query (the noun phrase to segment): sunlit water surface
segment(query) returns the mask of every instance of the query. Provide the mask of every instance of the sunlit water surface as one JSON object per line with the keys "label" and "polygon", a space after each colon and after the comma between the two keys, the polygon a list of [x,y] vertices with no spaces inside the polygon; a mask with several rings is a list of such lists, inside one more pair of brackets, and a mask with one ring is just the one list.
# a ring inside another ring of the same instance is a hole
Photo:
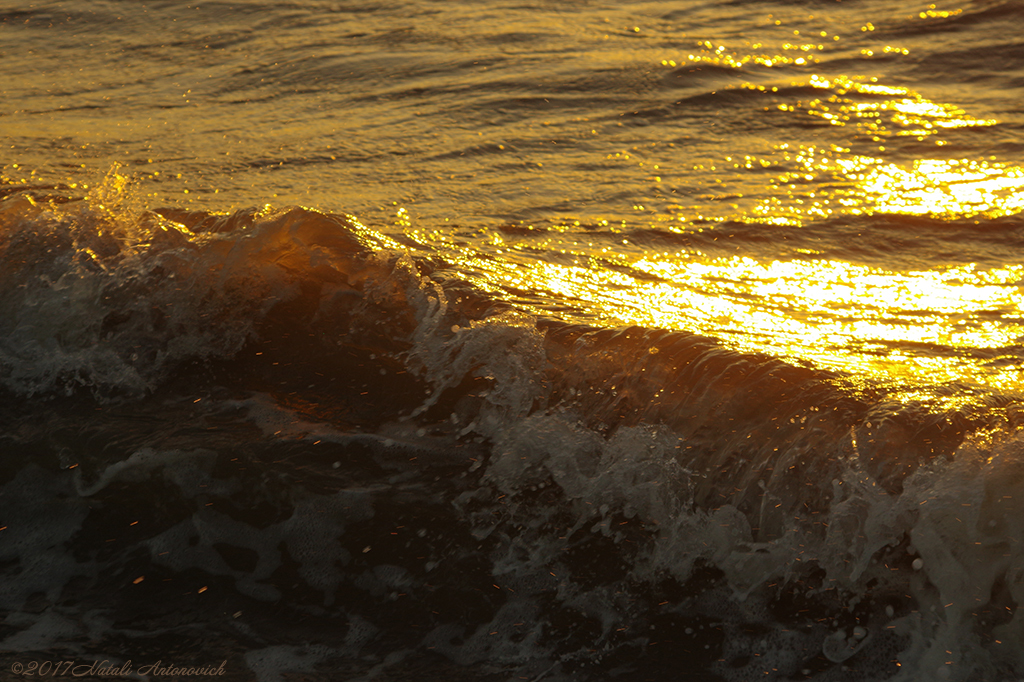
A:
{"label": "sunlit water surface", "polygon": [[132,8],[107,1],[83,6],[47,2],[4,14],[6,177],[13,183],[59,183],[70,193],[92,196],[113,164],[138,198],[124,210],[170,204],[220,211],[269,202],[351,212],[392,235],[455,263],[476,284],[534,310],[605,323],[626,322],[700,332],[741,348],[810,362],[884,383],[912,397],[949,382],[1013,393],[1020,376],[1021,287],[1016,218],[1024,195],[1017,93],[1020,13],[1012,3],[894,5],[878,2],[799,6],[698,3],[487,5],[404,3],[363,7],[343,3],[155,5]]}
{"label": "sunlit water surface", "polygon": [[1024,245],[1024,5],[1019,0],[889,1],[470,2],[313,0],[6,2],[0,4],[0,606],[0,654],[27,655],[227,659],[237,681],[319,671],[326,679],[539,680],[673,679],[684,669],[707,680],[1000,680],[1024,677],[1023,495]]}

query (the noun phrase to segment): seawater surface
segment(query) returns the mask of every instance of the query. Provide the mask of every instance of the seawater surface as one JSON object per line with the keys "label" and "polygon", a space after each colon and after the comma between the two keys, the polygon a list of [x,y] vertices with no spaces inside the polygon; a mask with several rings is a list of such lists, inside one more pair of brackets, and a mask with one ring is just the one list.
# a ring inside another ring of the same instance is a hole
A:
{"label": "seawater surface", "polygon": [[224,666],[238,680],[1013,680],[1024,677],[1024,451],[1021,371],[1024,366],[1024,114],[1024,3],[998,0],[938,4],[860,1],[736,2],[21,2],[0,4],[0,653],[9,667],[43,659]]}

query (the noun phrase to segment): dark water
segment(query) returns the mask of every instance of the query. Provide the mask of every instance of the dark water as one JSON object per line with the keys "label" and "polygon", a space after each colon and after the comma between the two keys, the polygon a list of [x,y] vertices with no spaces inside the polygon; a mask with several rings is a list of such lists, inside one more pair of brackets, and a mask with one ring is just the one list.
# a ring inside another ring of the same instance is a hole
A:
{"label": "dark water", "polygon": [[147,679],[198,679],[150,665],[224,668],[227,680],[1015,680],[1024,678],[1024,485],[1022,168],[1023,5],[1017,2],[928,3],[351,3],[304,0],[291,3],[0,3],[0,164],[0,675],[25,680],[40,662],[74,661],[82,679],[111,679],[87,666],[102,660]]}

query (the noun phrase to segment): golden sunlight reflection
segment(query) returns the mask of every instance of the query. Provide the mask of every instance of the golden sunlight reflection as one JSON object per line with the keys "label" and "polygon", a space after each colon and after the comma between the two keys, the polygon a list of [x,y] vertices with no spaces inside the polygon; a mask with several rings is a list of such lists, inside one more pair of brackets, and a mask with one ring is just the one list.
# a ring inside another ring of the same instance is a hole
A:
{"label": "golden sunlight reflection", "polygon": [[[586,226],[570,220],[564,224],[489,234],[484,253],[444,233],[415,234],[414,239],[439,250],[470,280],[540,315],[574,316],[594,324],[631,324],[687,331],[714,337],[741,351],[758,352],[832,369],[853,382],[869,381],[888,387],[895,399],[929,401],[949,408],[972,400],[977,391],[1019,392],[1024,369],[1024,264],[993,267],[965,264],[900,269],[828,259],[812,249],[793,249],[800,256],[721,256],[693,250],[633,248],[626,222],[601,220]],[[721,157],[680,160],[673,143],[607,152],[606,160],[634,163],[659,191],[635,200],[633,210],[646,212],[656,229],[689,234],[726,221],[798,226],[828,218],[893,214],[929,217],[938,220],[990,219],[1024,212],[1024,168],[994,158],[957,158],[957,137],[969,130],[997,126],[999,122],[868,76],[808,75],[786,84],[764,82],[765,68],[814,66],[841,36],[819,30],[772,48],[748,43],[746,53],[704,40],[679,61],[743,70],[763,77],[735,87],[753,91],[751,101],[763,102],[764,117],[811,117],[815,126],[783,127],[798,139],[745,140],[746,150],[727,149]],[[674,185],[689,204],[666,203],[650,212],[644,207]],[[870,44],[860,52],[907,56],[907,47]],[[956,13],[929,7],[920,18],[933,21]],[[665,68],[681,67],[674,59],[661,59]],[[876,30],[870,22],[859,29],[867,35]],[[810,127],[814,142],[798,135]]]}
{"label": "golden sunlight reflection", "polygon": [[906,169],[890,164],[877,165],[862,176],[865,193],[875,199],[875,210],[890,213],[960,216],[966,214],[986,214],[992,217],[1017,213],[1024,210],[1024,169],[1005,165],[961,160],[942,160],[927,159],[914,162],[912,168]]}
{"label": "golden sunlight reflection", "polygon": [[[934,270],[899,272],[829,260],[760,262],[748,257],[710,258],[698,253],[663,253],[621,260],[618,270],[586,266],[582,259],[574,263],[531,262],[528,268],[511,260],[463,262],[473,270],[475,281],[486,288],[537,294],[537,302],[552,294],[576,306],[583,315],[604,323],[631,324],[685,330],[719,338],[736,349],[802,360],[853,375],[873,377],[909,398],[920,395],[921,387],[956,382],[969,387],[1017,391],[1022,367],[1011,349],[1024,339],[1024,265],[985,270],[971,266]],[[521,302],[536,313],[545,314],[544,303]]]}
{"label": "golden sunlight reflection", "polygon": [[821,97],[778,105],[778,110],[820,118],[834,126],[851,128],[845,147],[834,143],[827,145],[776,144],[773,153],[760,157],[749,155],[734,167],[750,169],[760,167],[784,170],[769,181],[774,190],[738,219],[756,222],[802,224],[805,219],[819,219],[838,214],[863,215],[886,213],[953,218],[979,216],[994,218],[1024,211],[1024,168],[990,159],[939,158],[933,152],[921,156],[919,147],[910,159],[900,153],[890,160],[882,156],[901,139],[915,138],[918,143],[926,142],[938,151],[949,143],[938,135],[958,129],[995,126],[998,120],[975,118],[956,106],[934,102],[904,87],[879,84],[876,79],[855,79],[843,76],[827,78],[813,74],[807,84],[824,93]]}
{"label": "golden sunlight reflection", "polygon": [[867,82],[843,76],[828,78],[813,74],[807,83],[812,87],[827,91],[829,95],[799,103],[809,115],[821,117],[834,125],[855,125],[860,131],[885,136],[923,136],[935,134],[940,129],[991,126],[998,122],[993,119],[976,119],[954,105],[933,102],[905,87],[880,85],[873,79]]}
{"label": "golden sunlight reflection", "polygon": [[[982,215],[989,219],[1024,212],[1024,168],[1004,163],[963,159],[919,159],[904,165],[869,156],[847,154],[847,150],[820,149],[805,147],[792,150],[784,149],[785,159],[796,168],[775,178],[780,191],[761,200],[744,219],[760,222],[801,224],[804,219],[825,218],[836,214],[867,215],[882,213],[922,215],[951,219]],[[747,159],[746,164],[756,164],[758,159]],[[812,181],[819,181],[820,185],[807,185]]]}
{"label": "golden sunlight reflection", "polygon": [[[857,382],[867,378],[888,387],[897,400],[928,400],[949,408],[972,399],[973,391],[1019,392],[1024,368],[1019,350],[1024,343],[1024,264],[987,268],[973,264],[904,270],[820,258],[814,250],[798,249],[807,259],[773,260],[743,256],[718,257],[694,251],[629,249],[628,228],[601,221],[597,240],[576,222],[533,232],[491,235],[486,256],[459,245],[443,234],[417,237],[434,246],[448,239],[446,257],[482,288],[513,295],[521,306],[538,314],[576,314],[583,320],[605,324],[632,324],[689,331],[714,337],[739,350],[763,353],[833,369]],[[997,125],[995,120],[972,117],[956,106],[934,102],[906,88],[879,83],[877,79],[810,76],[810,98],[794,102],[783,99],[769,109],[826,120],[834,134],[817,144],[778,142],[765,154],[748,154],[692,165],[706,187],[709,175],[721,189],[707,193],[709,205],[693,205],[698,222],[668,229],[683,232],[725,220],[795,226],[832,217],[897,214],[956,220],[972,217],[994,218],[1024,212],[1024,168],[994,159],[940,158],[949,136],[958,130]],[[607,157],[628,160],[635,154],[656,183],[673,172],[668,161],[636,147]],[[739,68],[750,61],[732,56],[720,46],[703,43],[706,54],[689,57]],[[773,98],[780,88],[749,84],[742,85]],[[936,388],[954,383],[964,388],[957,396]],[[901,144],[912,144],[912,152],[895,153]],[[655,214],[654,222],[670,222]]]}

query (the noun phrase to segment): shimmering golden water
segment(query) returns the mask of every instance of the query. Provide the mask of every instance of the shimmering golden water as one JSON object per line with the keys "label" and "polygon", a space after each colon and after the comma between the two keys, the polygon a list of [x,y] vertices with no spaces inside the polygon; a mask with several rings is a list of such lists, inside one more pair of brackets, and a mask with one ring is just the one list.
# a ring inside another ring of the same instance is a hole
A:
{"label": "shimmering golden water", "polygon": [[[621,259],[622,264],[659,280],[586,267],[580,260],[572,264],[535,264],[529,268],[498,259],[480,278],[481,262],[476,259],[464,263],[476,273],[480,284],[543,294],[574,302],[580,311],[608,323],[627,323],[691,331],[719,338],[738,349],[812,361],[841,372],[873,377],[907,398],[918,396],[922,389],[952,382],[1008,392],[1019,390],[1022,366],[1016,349],[1024,338],[1024,291],[1024,265],[984,270],[971,267],[896,272],[830,260],[776,261],[764,262],[748,257],[710,258],[700,253],[667,252]],[[546,314],[545,306],[528,306]]]}
{"label": "shimmering golden water", "polygon": [[[253,29],[254,16],[243,7],[141,7],[135,15],[100,6],[41,11],[14,26],[26,51],[9,53],[3,183],[60,183],[107,206],[100,179],[115,162],[138,180],[140,201],[205,210],[293,203],[352,213],[431,256],[440,255],[481,287],[533,311],[600,322],[653,325],[712,335],[739,349],[781,356],[884,382],[909,397],[947,383],[1017,392],[1023,331],[1019,257],[980,237],[1005,228],[990,223],[1024,211],[1024,168],[1012,152],[1019,147],[1017,14],[1000,3],[861,3],[780,6],[754,3],[592,3],[566,12],[559,5],[501,8],[501,22],[458,5],[396,5],[365,12],[306,2],[276,19],[281,30]],[[173,24],[179,40],[172,45],[148,29]]]}
{"label": "shimmering golden water", "polygon": [[[779,182],[826,180],[831,184],[805,192],[791,191],[782,196],[767,198],[751,212],[753,218],[776,222],[781,218],[798,224],[802,219],[827,217],[836,214],[864,214],[885,213],[956,218],[980,215],[988,218],[1014,214],[1024,209],[1024,170],[1017,166],[991,159],[961,158],[916,158],[906,163],[893,163],[877,156],[850,153],[852,149],[834,145],[824,148],[811,145],[794,147],[783,143],[775,149],[797,169],[778,178]],[[914,137],[919,142],[929,141],[940,148],[949,144],[939,135],[946,130],[997,125],[996,119],[978,119],[953,105],[933,102],[908,89],[861,82],[845,77],[827,79],[815,75],[808,81],[811,86],[832,92],[831,96],[779,107],[823,119],[837,127],[853,127],[854,141],[878,143],[877,151],[885,152],[885,142],[894,137]],[[743,161],[748,168],[761,160],[750,156]],[[852,99],[857,95],[872,96],[868,101]]]}
{"label": "shimmering golden water", "polygon": [[[968,400],[975,389],[1019,392],[1023,366],[1019,351],[1024,339],[1024,265],[986,265],[959,263],[914,269],[894,269],[824,257],[811,249],[789,259],[727,256],[692,249],[633,252],[627,238],[608,243],[582,237],[578,222],[548,227],[548,236],[520,238],[491,234],[487,258],[456,246],[443,233],[417,235],[423,242],[450,244],[446,252],[479,284],[494,291],[527,292],[522,304],[544,314],[551,306],[531,303],[529,293],[570,302],[581,315],[607,323],[626,323],[692,331],[718,338],[738,349],[812,362],[853,377],[866,377],[891,388],[894,397],[953,405]],[[774,193],[754,185],[761,198],[747,203],[743,192],[731,193],[729,209],[713,204],[691,207],[709,227],[726,220],[799,227],[816,220],[883,215],[924,216],[941,222],[999,218],[1024,211],[1024,168],[995,158],[963,158],[941,154],[950,142],[942,136],[949,131],[998,125],[997,119],[977,118],[952,104],[932,101],[905,87],[879,83],[877,77],[815,75],[791,85],[822,90],[822,96],[781,103],[776,108],[793,116],[820,119],[841,130],[849,145],[775,143],[767,154],[719,159],[709,169],[780,170],[769,179]],[[777,55],[736,55],[707,43],[703,54],[688,55],[693,64],[712,63],[738,69],[752,63],[768,66],[793,62],[793,44]],[[911,137],[939,154],[897,161],[883,155],[891,139]],[[682,232],[698,229],[670,215],[652,216],[652,223]],[[539,249],[564,254],[559,261],[533,259]],[[931,389],[948,383],[964,391],[935,393]],[[730,180],[735,187],[752,186],[738,175]],[[663,164],[654,166],[654,172],[672,172]]]}

